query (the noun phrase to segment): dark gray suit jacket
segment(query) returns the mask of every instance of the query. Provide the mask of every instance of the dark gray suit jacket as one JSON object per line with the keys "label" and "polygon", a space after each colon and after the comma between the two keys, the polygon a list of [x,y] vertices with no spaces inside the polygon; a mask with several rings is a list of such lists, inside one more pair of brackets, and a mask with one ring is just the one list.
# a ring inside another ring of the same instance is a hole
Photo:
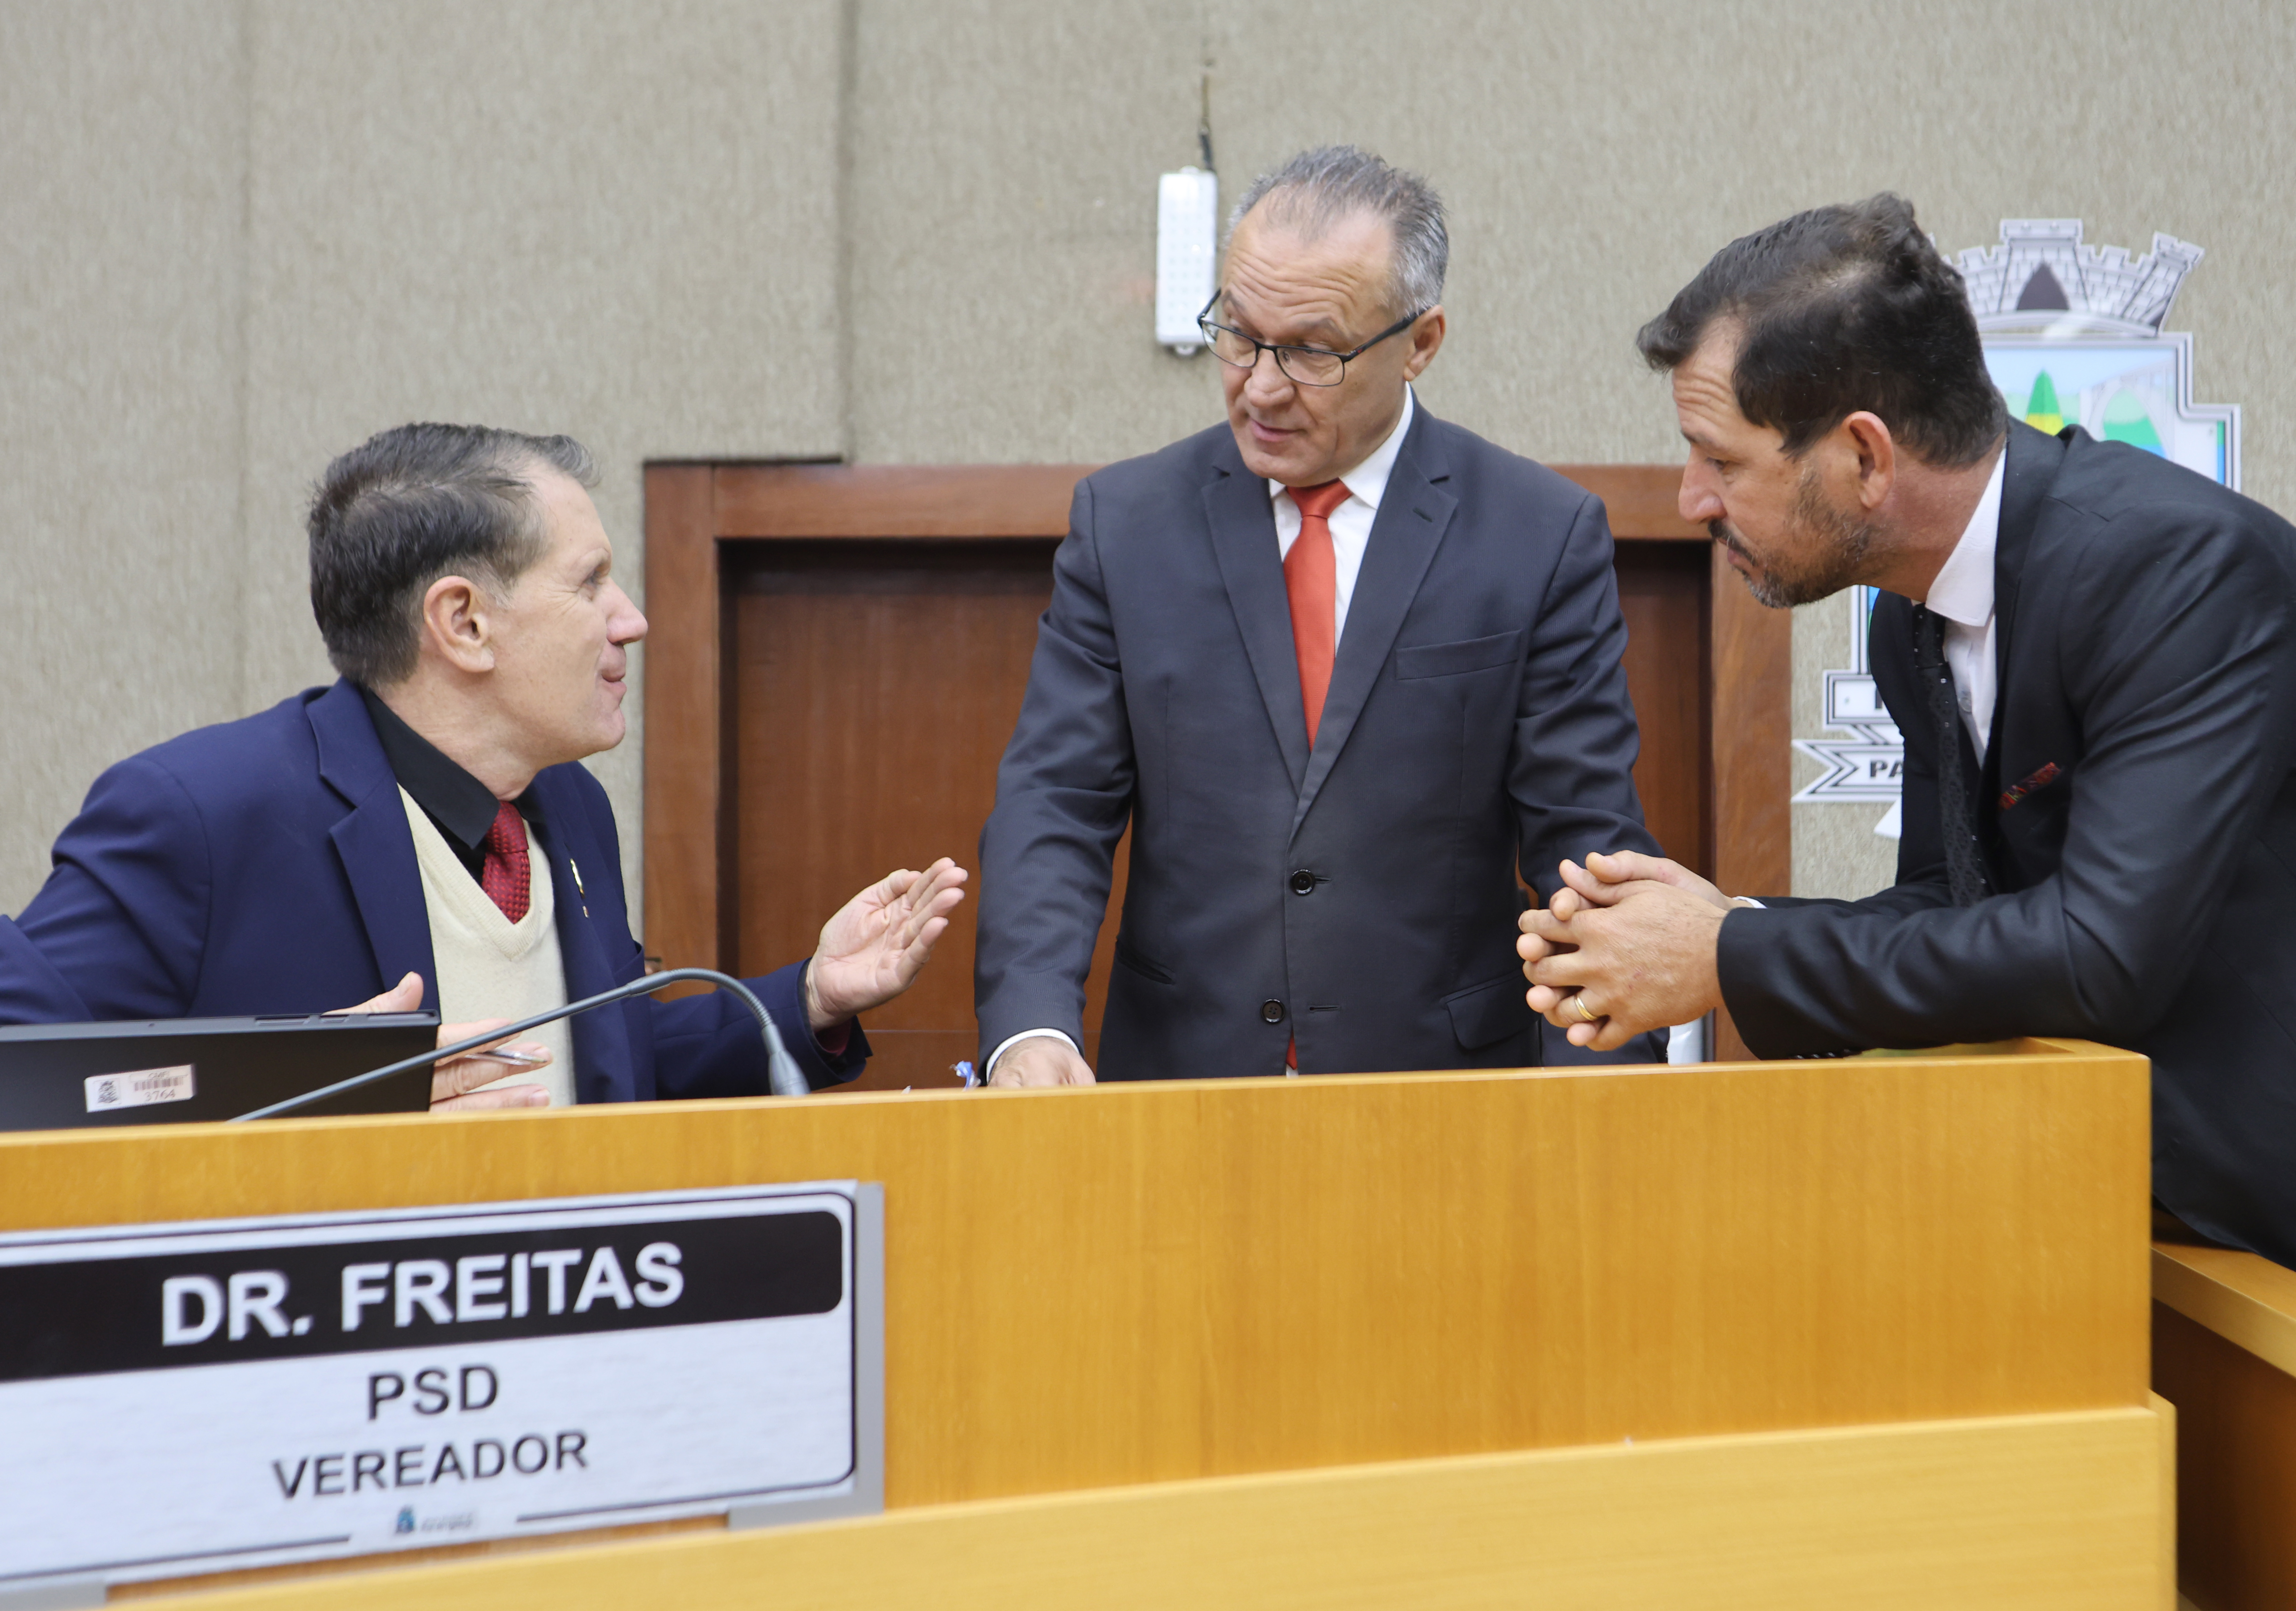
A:
{"label": "dark gray suit jacket", "polygon": [[1516,956],[1517,861],[1544,899],[1562,858],[1621,848],[1652,850],[1629,773],[1639,741],[1620,661],[1626,637],[1602,503],[1561,476],[1427,415],[1421,407],[1405,438],[1381,504],[1351,601],[1316,744],[1309,748],[1267,483],[1246,470],[1226,424],[1086,478],[1078,489],[1024,701],[982,840],[977,995],[984,1056],[1015,1032],[1049,1026],[1081,1040],[1082,991],[1121,833],[1132,828],[1128,883],[1099,1055],[1107,1079],[1280,1074],[1293,1034],[1302,1073],[1536,1065],[1543,1048]]}
{"label": "dark gray suit jacket", "polygon": [[2296,529],[2264,507],[2135,448],[2012,424],[1996,559],[1997,704],[1976,798],[1979,834],[1997,896],[1967,909],[1951,908],[1937,808],[1938,744],[1914,667],[1910,604],[1884,593],[1873,618],[1873,669],[1907,745],[1898,884],[1869,900],[1734,911],[1722,926],[1718,957],[1725,999],[1747,1044],[1765,1057],[2051,1034],[2088,1037],[2146,1053],[2153,1061],[2154,1192],[2195,1229],[2296,1264]]}

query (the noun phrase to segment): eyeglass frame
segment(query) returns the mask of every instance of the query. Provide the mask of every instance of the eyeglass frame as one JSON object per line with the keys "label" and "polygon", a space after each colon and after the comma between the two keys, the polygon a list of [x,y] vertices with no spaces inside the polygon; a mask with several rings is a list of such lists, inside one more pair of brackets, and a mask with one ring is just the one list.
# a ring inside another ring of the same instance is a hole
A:
{"label": "eyeglass frame", "polygon": [[[1404,331],[1431,310],[1432,304],[1422,308],[1346,353],[1306,345],[1263,342],[1232,326],[1215,323],[1209,316],[1225,293],[1217,289],[1195,320],[1208,347],[1220,362],[1239,369],[1256,370],[1260,352],[1275,352],[1279,373],[1296,385],[1326,389],[1344,383],[1347,364],[1378,344]],[[1335,379],[1324,382],[1308,381],[1292,374],[1283,360],[1286,351],[1339,359],[1341,372]],[[1248,364],[1229,360],[1219,354],[1212,333],[1218,330],[1251,343],[1254,349]]]}

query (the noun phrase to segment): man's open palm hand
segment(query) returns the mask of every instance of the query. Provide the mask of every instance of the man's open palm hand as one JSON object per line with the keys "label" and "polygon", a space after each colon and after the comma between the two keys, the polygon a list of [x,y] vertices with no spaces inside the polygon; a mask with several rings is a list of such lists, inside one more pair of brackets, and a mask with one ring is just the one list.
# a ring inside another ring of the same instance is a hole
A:
{"label": "man's open palm hand", "polygon": [[967,871],[944,857],[922,873],[898,869],[853,898],[824,925],[805,982],[808,1016],[815,1030],[826,1030],[895,998],[909,987],[948,925],[948,916],[962,900]]}

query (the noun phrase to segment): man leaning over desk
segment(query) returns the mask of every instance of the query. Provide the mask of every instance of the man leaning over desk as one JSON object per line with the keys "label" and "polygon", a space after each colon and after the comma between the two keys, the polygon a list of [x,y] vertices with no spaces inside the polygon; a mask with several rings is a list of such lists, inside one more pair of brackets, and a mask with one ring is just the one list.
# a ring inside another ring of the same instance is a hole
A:
{"label": "man leaning over desk", "polygon": [[[55,845],[52,876],[16,921],[0,918],[0,1022],[149,1019],[432,1007],[447,1018],[507,1022],[636,980],[644,966],[624,907],[618,832],[603,788],[578,761],[621,741],[627,651],[647,622],[612,577],[612,547],[590,497],[592,459],[574,440],[450,424],[413,424],[383,432],[331,464],[309,512],[311,600],[340,680],[240,721],[192,732],[111,768]],[[541,1083],[495,1084],[502,1066],[466,1058],[441,1066],[433,1106],[518,1106],[758,1094],[767,1089],[767,1056],[753,1018],[728,992],[665,1002],[636,998],[537,1031],[549,1061]],[[967,875],[944,859],[922,873],[896,871],[832,916],[813,958],[753,982],[799,1068],[815,1088],[854,1078],[869,1051],[855,1017],[906,990],[943,931]]]}
{"label": "man leaning over desk", "polygon": [[2207,1236],[2296,1261],[2296,529],[2262,506],[2143,448],[2005,420],[1961,284],[1898,197],[1800,213],[1725,247],[1639,337],[1645,359],[1669,373],[1689,457],[1681,494],[1684,516],[1707,523],[1761,603],[1784,608],[1859,583],[1877,586],[1870,663],[1906,745],[1904,826],[1896,885],[1862,901],[1735,901],[1677,865],[1630,853],[1571,867],[1549,910],[1526,913],[1521,947],[1536,1008],[1595,1047],[1722,1005],[1760,1056],[1808,1056],[2037,1035],[2086,1037],[2145,1053],[2152,1067],[2153,1190],[2167,1207]]}

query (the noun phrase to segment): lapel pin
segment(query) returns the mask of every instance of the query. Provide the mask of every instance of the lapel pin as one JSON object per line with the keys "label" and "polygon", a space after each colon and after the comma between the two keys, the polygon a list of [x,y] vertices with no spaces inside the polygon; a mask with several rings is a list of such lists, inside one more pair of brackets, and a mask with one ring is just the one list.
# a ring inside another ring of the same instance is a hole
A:
{"label": "lapel pin", "polygon": [[578,868],[578,865],[570,855],[569,861],[570,869],[583,903],[583,914],[586,919],[589,916],[586,907],[586,892]]}

